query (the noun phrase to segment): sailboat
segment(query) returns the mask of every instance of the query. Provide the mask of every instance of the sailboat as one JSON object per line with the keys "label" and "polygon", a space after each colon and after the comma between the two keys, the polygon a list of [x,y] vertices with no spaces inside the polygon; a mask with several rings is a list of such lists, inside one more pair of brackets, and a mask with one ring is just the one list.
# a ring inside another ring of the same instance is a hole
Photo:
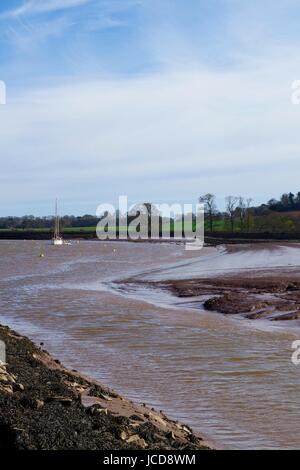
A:
{"label": "sailboat", "polygon": [[54,245],[56,246],[63,245],[63,239],[60,235],[60,223],[57,208],[57,201],[56,199],[55,210],[55,219],[54,236],[52,240],[53,244]]}

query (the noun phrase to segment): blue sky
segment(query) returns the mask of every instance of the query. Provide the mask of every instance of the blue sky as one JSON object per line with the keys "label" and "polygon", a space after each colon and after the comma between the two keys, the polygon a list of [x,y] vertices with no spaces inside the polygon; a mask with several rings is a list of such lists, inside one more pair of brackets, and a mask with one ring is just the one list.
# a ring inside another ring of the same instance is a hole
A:
{"label": "blue sky", "polygon": [[131,203],[149,200],[156,202],[194,202],[200,193],[215,192],[221,204],[227,194],[241,194],[261,202],[288,190],[300,191],[299,173],[300,134],[299,130],[300,106],[291,105],[291,83],[300,78],[299,38],[300,3],[294,0],[142,0],[0,0],[0,77],[7,85],[7,105],[0,107],[0,124],[1,192],[0,215],[51,214],[54,198],[59,197],[63,213],[95,213],[97,205],[104,202],[116,203],[119,194],[127,194]]}

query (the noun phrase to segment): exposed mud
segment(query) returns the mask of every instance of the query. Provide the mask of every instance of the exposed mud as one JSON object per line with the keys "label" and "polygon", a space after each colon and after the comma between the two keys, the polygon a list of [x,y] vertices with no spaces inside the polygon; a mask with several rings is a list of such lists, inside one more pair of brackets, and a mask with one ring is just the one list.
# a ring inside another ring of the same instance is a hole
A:
{"label": "exposed mud", "polygon": [[240,314],[249,319],[253,319],[266,318],[275,321],[296,320],[300,319],[300,279],[298,274],[285,274],[281,276],[270,276],[262,277],[261,273],[255,277],[251,272],[251,278],[244,274],[238,277],[232,277],[184,280],[173,280],[159,283],[159,286],[172,291],[172,293],[181,298],[191,298],[196,297],[204,300],[201,304],[205,309],[222,313],[228,315],[235,315]]}
{"label": "exposed mud", "polygon": [[159,413],[145,405],[141,406],[135,404],[112,391],[74,371],[67,370],[56,360],[28,339],[17,334],[6,327],[0,326],[0,340],[4,341],[7,349],[7,364],[0,363],[0,449],[32,450],[77,449],[194,449],[207,449],[208,447],[200,436],[195,435],[189,427],[169,419],[161,412]]}

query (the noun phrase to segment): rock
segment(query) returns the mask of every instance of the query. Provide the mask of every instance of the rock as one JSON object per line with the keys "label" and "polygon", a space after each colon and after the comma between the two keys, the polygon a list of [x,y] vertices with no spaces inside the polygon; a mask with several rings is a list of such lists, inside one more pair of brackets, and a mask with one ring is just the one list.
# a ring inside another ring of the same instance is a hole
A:
{"label": "rock", "polygon": [[102,397],[100,398],[102,398],[107,401],[111,401],[113,400],[112,397],[109,396],[103,393],[98,394]]}
{"label": "rock", "polygon": [[20,402],[24,407],[34,409],[39,409],[43,407],[45,402],[39,399],[35,399],[27,397],[23,397],[20,401]]}
{"label": "rock", "polygon": [[42,400],[37,399],[36,401],[37,409],[41,409],[44,405],[44,401]]}
{"label": "rock", "polygon": [[137,428],[141,425],[140,424],[139,422],[134,422],[129,424],[131,425],[130,426],[133,428]]}
{"label": "rock", "polygon": [[192,430],[185,425],[182,424],[178,422],[176,422],[175,425],[177,428],[187,433],[188,434],[192,434]]}
{"label": "rock", "polygon": [[0,385],[0,392],[8,393],[9,394],[13,394],[13,390],[11,385],[1,384]]}
{"label": "rock", "polygon": [[119,436],[121,440],[126,441],[128,438],[128,436],[126,432],[124,431],[122,431]]}
{"label": "rock", "polygon": [[192,443],[197,445],[201,445],[201,441],[203,441],[203,438],[193,435],[195,434],[191,434],[188,436],[188,440]]}
{"label": "rock", "polygon": [[6,373],[1,373],[0,376],[0,381],[3,382],[7,382],[8,380],[7,381],[8,377],[8,374]]}
{"label": "rock", "polygon": [[167,424],[165,420],[164,420],[158,415],[150,412],[149,415],[150,419],[151,418],[161,425],[165,427],[167,426]]}
{"label": "rock", "polygon": [[76,382],[66,382],[67,385],[74,389],[75,389],[76,392],[81,395],[81,394],[85,392],[86,388]]}
{"label": "rock", "polygon": [[129,437],[126,441],[129,445],[131,443],[136,444],[141,447],[144,448],[148,447],[148,445],[145,440],[138,435],[137,434]]}
{"label": "rock", "polygon": [[66,397],[55,396],[53,397],[48,397],[46,401],[48,402],[55,401],[61,403],[62,405],[69,406],[71,405],[73,401],[72,398]]}
{"label": "rock", "polygon": [[182,427],[183,431],[184,431],[188,434],[192,434],[192,430],[186,426],[183,425]]}
{"label": "rock", "polygon": [[286,287],[286,291],[295,291],[299,290],[298,286],[294,283],[291,282],[287,284]]}
{"label": "rock", "polygon": [[24,391],[25,389],[24,385],[20,383],[15,383],[13,387],[14,391]]}
{"label": "rock", "polygon": [[103,413],[107,415],[108,413],[108,409],[106,408],[104,408],[98,405],[94,405],[96,406],[92,406],[89,410],[91,415],[92,414],[93,415]]}
{"label": "rock", "polygon": [[15,381],[14,377],[10,374],[7,372],[5,371],[0,374],[0,382],[11,383],[15,383]]}
{"label": "rock", "polygon": [[130,418],[131,420],[136,421],[142,422],[144,421],[142,417],[143,416],[141,416],[134,414],[135,415],[131,415]]}

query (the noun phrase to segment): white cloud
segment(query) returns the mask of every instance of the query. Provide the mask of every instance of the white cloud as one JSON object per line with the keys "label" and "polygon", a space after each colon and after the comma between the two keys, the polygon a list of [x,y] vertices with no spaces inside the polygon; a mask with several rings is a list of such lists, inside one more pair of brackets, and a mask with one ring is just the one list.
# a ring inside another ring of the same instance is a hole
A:
{"label": "white cloud", "polygon": [[15,9],[5,12],[0,16],[8,18],[15,18],[20,17],[26,15],[32,15],[44,13],[48,13],[61,10],[77,7],[88,3],[92,0],[29,0],[20,6]]}
{"label": "white cloud", "polygon": [[[281,29],[280,19],[284,16],[286,2],[274,7],[269,19],[270,0],[262,6],[256,1],[244,7],[235,0],[229,1],[235,7],[207,27],[208,39],[198,23],[192,28],[182,27],[180,14],[171,15],[174,1],[158,1],[144,2],[137,0],[59,0],[32,0],[23,4],[23,8],[9,13],[17,17],[9,38],[17,50],[26,51],[31,60],[27,64],[32,77],[43,73],[45,62],[54,58],[31,54],[35,46],[44,54],[43,38],[60,36],[76,21],[85,32],[76,39],[73,49],[61,39],[65,62],[70,62],[73,53],[77,71],[83,58],[83,73],[90,77],[102,74],[111,75],[101,43],[89,42],[90,30],[121,25],[126,16],[119,13],[136,5],[145,5],[139,12],[142,21],[134,26],[129,35],[134,44],[124,49],[124,35],[108,44],[107,55],[112,58],[112,65],[139,71],[139,65],[156,68],[160,72],[128,79],[88,81],[85,77],[68,85],[23,92],[13,99],[9,92],[7,107],[0,107],[1,198],[3,206],[26,208],[46,213],[46,201],[52,203],[53,193],[69,203],[69,212],[93,211],[99,202],[115,200],[119,194],[127,194],[137,202],[149,199],[157,202],[178,200],[190,202],[201,192],[214,192],[222,197],[229,193],[244,194],[261,202],[286,190],[298,190],[300,136],[299,131],[300,107],[291,105],[291,83],[299,78],[298,43],[291,40],[293,29],[286,30],[293,22],[286,19]],[[69,10],[52,18],[44,18],[37,15],[63,8]],[[191,11],[201,20],[202,11],[192,7],[185,26],[192,24]],[[23,63],[17,54],[16,72],[23,73]],[[88,4],[85,17],[75,6]],[[59,61],[60,69],[48,68],[55,73],[67,73]],[[278,29],[286,39],[276,41]],[[289,5],[296,4],[293,0],[287,0]],[[119,52],[124,50],[124,62]]]}
{"label": "white cloud", "polygon": [[[35,53],[39,52],[37,59],[41,61],[45,54],[44,50],[45,40],[51,47],[51,40],[60,37],[63,42],[61,48],[62,49],[72,42],[77,43],[77,48],[81,48],[82,38],[85,44],[89,41],[91,34],[96,31],[122,27],[128,24],[122,16],[123,13],[140,4],[142,0],[109,0],[29,0],[16,9],[5,11],[0,15],[0,20],[3,24],[2,34],[6,41],[11,47],[13,51],[21,51],[31,56]],[[72,37],[67,35],[73,27]],[[48,15],[53,12],[58,13],[57,15]],[[85,51],[86,57],[89,51]]]}
{"label": "white cloud", "polygon": [[99,202],[114,201],[119,194],[128,194],[132,202],[141,200],[166,201],[194,201],[199,193],[211,191],[223,196],[229,193],[250,195],[262,200],[289,189],[298,189],[300,135],[299,131],[300,107],[290,105],[291,82],[297,77],[294,58],[285,53],[285,60],[274,58],[251,69],[228,72],[212,72],[197,68],[132,79],[85,81],[55,88],[29,92],[15,99],[0,109],[1,200],[3,204],[17,204],[20,199],[33,210],[55,194],[69,203],[70,211],[82,207],[92,212]]}

